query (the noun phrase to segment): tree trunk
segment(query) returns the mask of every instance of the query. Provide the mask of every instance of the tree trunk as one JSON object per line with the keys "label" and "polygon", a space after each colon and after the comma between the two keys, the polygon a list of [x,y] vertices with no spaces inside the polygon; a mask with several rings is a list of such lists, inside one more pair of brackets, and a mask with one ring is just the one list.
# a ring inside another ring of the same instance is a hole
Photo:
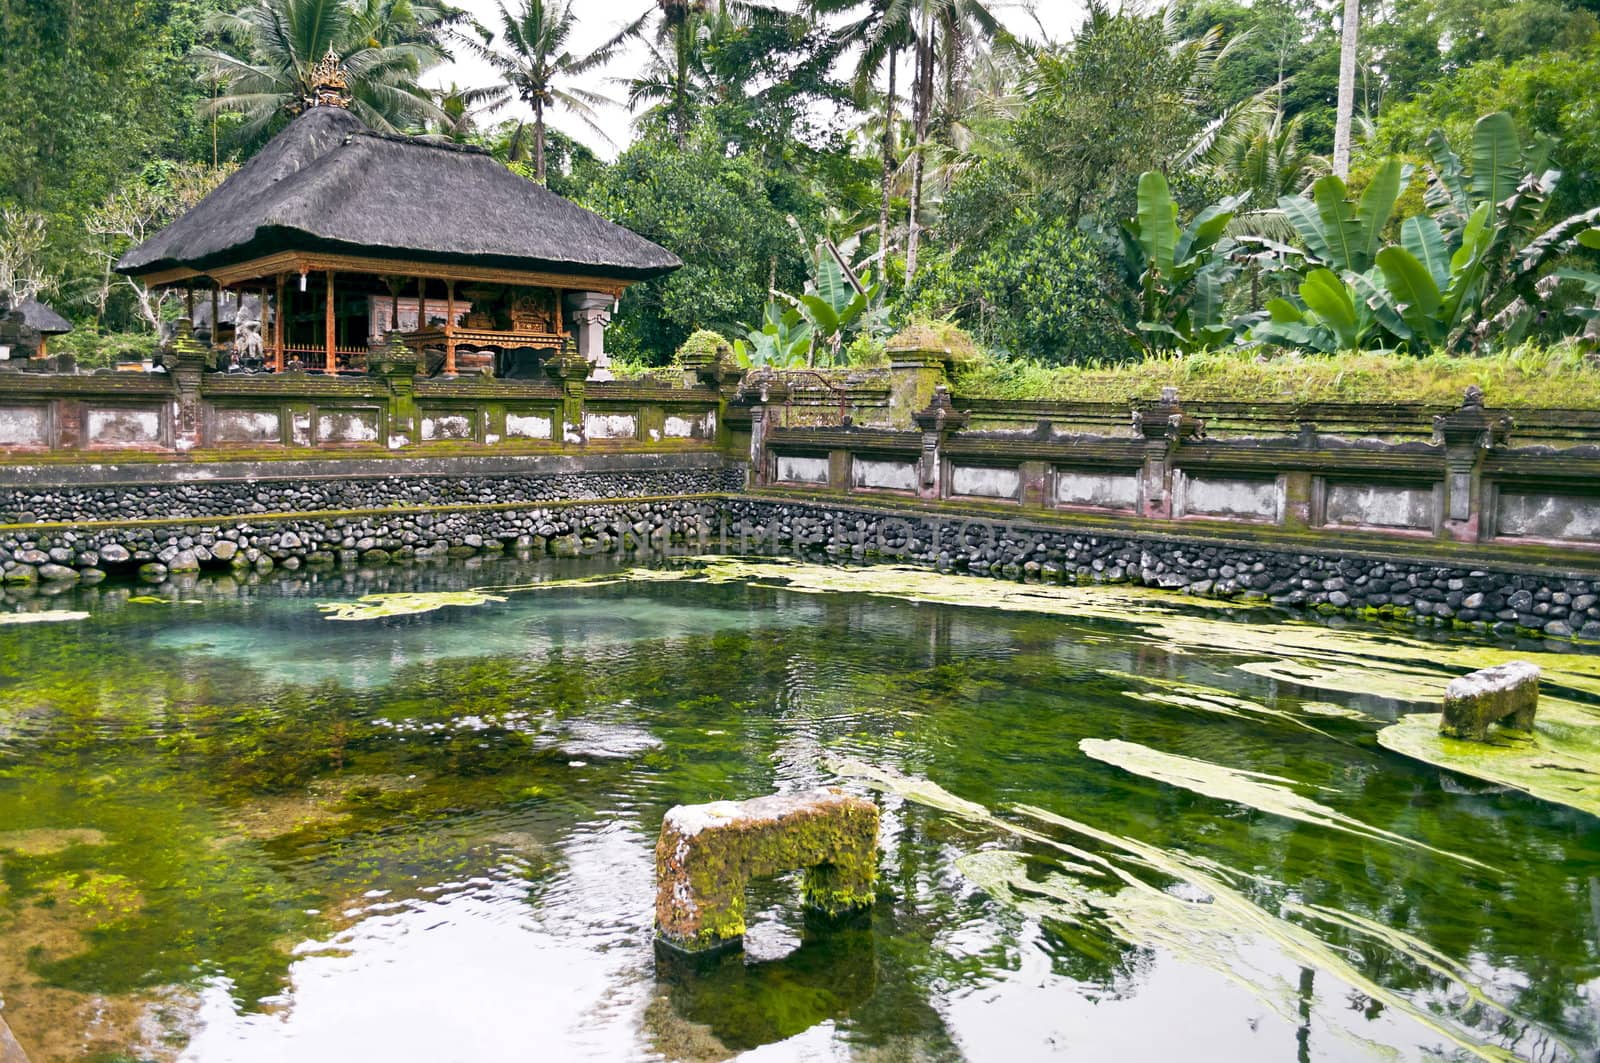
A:
{"label": "tree trunk", "polygon": [[534,106],[535,170],[537,181],[542,184],[546,183],[546,160],[545,156],[546,142],[546,135],[542,101],[536,101]]}
{"label": "tree trunk", "polygon": [[1360,28],[1360,0],[1345,0],[1342,34],[1333,161],[1333,172],[1343,179],[1348,177],[1350,167],[1354,112],[1356,74]]}
{"label": "tree trunk", "polygon": [[884,128],[882,140],[882,191],[880,211],[879,278],[882,291],[880,298],[886,300],[888,291],[888,265],[889,231],[892,196],[892,184],[895,167],[894,136],[894,125],[896,105],[897,49],[891,47],[888,57],[888,83],[884,115]]}
{"label": "tree trunk", "polygon": [[677,30],[678,38],[676,42],[677,76],[674,88],[674,121],[676,141],[680,151],[686,150],[687,130],[687,90],[689,45],[684,36],[691,32],[687,21]]}
{"label": "tree trunk", "polygon": [[908,289],[913,282],[917,268],[920,237],[920,219],[925,169],[925,150],[932,91],[934,54],[931,42],[924,37],[918,45],[916,87],[914,93],[915,154],[913,158],[913,177],[908,229],[906,284]]}

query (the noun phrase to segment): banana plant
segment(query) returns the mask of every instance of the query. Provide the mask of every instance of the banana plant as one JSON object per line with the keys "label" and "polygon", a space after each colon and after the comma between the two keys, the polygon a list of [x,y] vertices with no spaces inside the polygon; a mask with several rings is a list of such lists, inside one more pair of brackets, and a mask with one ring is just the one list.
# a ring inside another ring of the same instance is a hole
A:
{"label": "banana plant", "polygon": [[1277,200],[1280,211],[1303,242],[1308,263],[1340,273],[1365,273],[1373,267],[1382,242],[1383,231],[1393,213],[1400,191],[1409,180],[1410,168],[1394,157],[1382,163],[1357,201],[1351,201],[1347,185],[1339,176],[1329,174],[1317,180],[1306,195],[1284,196]]}
{"label": "banana plant", "polygon": [[806,366],[811,356],[813,337],[812,325],[794,308],[782,309],[774,299],[767,304],[762,325],[758,328],[745,327],[745,336],[733,342],[736,357],[741,365],[782,369]]}
{"label": "banana plant", "polygon": [[1345,278],[1324,267],[1311,269],[1298,288],[1299,304],[1283,298],[1270,299],[1265,306],[1267,316],[1252,328],[1249,336],[1255,341],[1331,354],[1346,350],[1365,348],[1383,340],[1385,333],[1367,296],[1372,282],[1369,276],[1352,274]]}
{"label": "banana plant", "polygon": [[1440,132],[1428,138],[1432,164],[1425,200],[1448,242],[1462,246],[1471,234],[1480,242],[1481,275],[1475,301],[1464,304],[1445,342],[1453,350],[1492,338],[1516,341],[1531,324],[1542,299],[1539,283],[1550,264],[1578,248],[1584,233],[1600,219],[1600,207],[1550,223],[1547,216],[1562,171],[1546,168],[1553,143],[1543,137],[1524,145],[1513,119],[1503,111],[1484,116],[1474,125],[1469,169]]}
{"label": "banana plant", "polygon": [[825,237],[807,252],[810,276],[804,293],[796,297],[774,291],[774,297],[786,301],[809,325],[811,344],[809,361],[814,362],[817,347],[826,352],[830,364],[839,364],[841,349],[846,337],[863,326],[874,313],[873,305],[879,290],[878,283],[865,284],[846,260],[837,244]]}
{"label": "banana plant", "polygon": [[[1592,336],[1600,331],[1600,274],[1590,271],[1566,268],[1556,270],[1554,274],[1560,281],[1577,282],[1596,303],[1590,306],[1569,308],[1568,314],[1587,322],[1587,334]],[[1577,244],[1592,250],[1600,250],[1600,228],[1583,231],[1576,238]]]}
{"label": "banana plant", "polygon": [[1224,322],[1224,287],[1240,270],[1231,257],[1237,245],[1225,232],[1247,195],[1234,196],[1202,209],[1186,227],[1178,224],[1178,206],[1172,199],[1165,176],[1149,170],[1138,179],[1137,216],[1124,223],[1120,246],[1122,263],[1130,285],[1139,295],[1139,319],[1137,327],[1141,343],[1149,352],[1173,348],[1187,352],[1228,342],[1235,332],[1233,325]]}

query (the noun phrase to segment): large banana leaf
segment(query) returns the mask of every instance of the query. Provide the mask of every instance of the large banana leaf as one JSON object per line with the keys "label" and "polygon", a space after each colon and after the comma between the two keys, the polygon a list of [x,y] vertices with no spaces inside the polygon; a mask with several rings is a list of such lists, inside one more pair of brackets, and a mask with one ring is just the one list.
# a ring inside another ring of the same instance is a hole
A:
{"label": "large banana leaf", "polygon": [[1492,220],[1493,204],[1486,202],[1479,204],[1469,216],[1463,229],[1461,243],[1451,258],[1451,281],[1445,292],[1444,316],[1450,320],[1458,320],[1479,296],[1482,282],[1487,274],[1487,258],[1495,242],[1496,230]]}
{"label": "large banana leaf", "polygon": [[1401,246],[1426,267],[1436,286],[1441,290],[1448,285],[1450,278],[1450,252],[1441,227],[1431,216],[1415,216],[1404,220],[1401,231]]}
{"label": "large banana leaf", "polygon": [[1139,179],[1137,194],[1138,241],[1144,256],[1147,271],[1154,270],[1165,276],[1171,276],[1178,236],[1177,207],[1171,198],[1168,184],[1164,176],[1156,171],[1146,171]]}
{"label": "large banana leaf", "polygon": [[1344,268],[1361,272],[1373,266],[1382,237],[1382,232],[1392,214],[1403,184],[1409,176],[1409,169],[1397,158],[1391,157],[1382,164],[1373,176],[1357,205],[1354,231],[1358,238],[1359,259],[1352,259]]}
{"label": "large banana leaf", "polygon": [[1312,186],[1310,200],[1300,196],[1280,198],[1279,205],[1286,218],[1305,243],[1313,258],[1333,270],[1362,272],[1371,267],[1382,237],[1382,231],[1393,211],[1406,171],[1399,159],[1388,159],[1379,169],[1357,203],[1351,203],[1345,181],[1334,175],[1324,176]]}
{"label": "large banana leaf", "polygon": [[1322,225],[1314,203],[1302,196],[1280,196],[1278,203],[1281,212],[1300,238],[1312,258],[1318,262],[1329,263],[1333,257],[1333,251],[1325,237]]}
{"label": "large banana leaf", "polygon": [[1426,140],[1433,164],[1431,180],[1425,192],[1425,203],[1432,212],[1455,215],[1455,223],[1459,224],[1471,210],[1465,168],[1459,156],[1453,149],[1442,131],[1434,130]]}
{"label": "large banana leaf", "polygon": [[1473,131],[1471,191],[1474,201],[1498,204],[1510,198],[1521,183],[1525,173],[1522,148],[1514,120],[1505,112],[1495,112],[1479,119]]}
{"label": "large banana leaf", "polygon": [[1299,294],[1306,305],[1337,337],[1341,349],[1352,349],[1358,346],[1360,335],[1360,315],[1349,290],[1336,274],[1326,269],[1312,270],[1299,288]]}
{"label": "large banana leaf", "polygon": [[839,333],[841,326],[838,312],[821,297],[813,294],[805,294],[798,298],[802,311],[808,318],[816,334],[820,337],[827,338],[835,336]]}
{"label": "large banana leaf", "polygon": [[1413,332],[1432,341],[1438,338],[1445,331],[1440,315],[1443,304],[1443,296],[1427,267],[1410,252],[1402,247],[1388,246],[1378,253],[1377,262],[1389,291],[1398,299],[1401,315]]}
{"label": "large banana leaf", "polygon": [[1362,274],[1347,273],[1344,278],[1373,319],[1380,327],[1399,342],[1408,343],[1416,338],[1413,331],[1404,318],[1389,292],[1378,285],[1375,275],[1377,270]]}
{"label": "large banana leaf", "polygon": [[[857,293],[848,283],[839,264],[825,248],[819,246],[817,250],[814,282],[815,294],[831,311],[835,319]],[[824,333],[837,331],[836,323],[832,328],[823,329]]]}
{"label": "large banana leaf", "polygon": [[1180,236],[1174,250],[1174,271],[1181,271],[1186,267],[1197,268],[1196,260],[1202,253],[1211,249],[1223,238],[1237,210],[1248,197],[1244,196],[1234,196],[1203,208]]}
{"label": "large banana leaf", "polygon": [[1600,228],[1585,230],[1577,236],[1577,242],[1583,246],[1591,249],[1600,250]]}

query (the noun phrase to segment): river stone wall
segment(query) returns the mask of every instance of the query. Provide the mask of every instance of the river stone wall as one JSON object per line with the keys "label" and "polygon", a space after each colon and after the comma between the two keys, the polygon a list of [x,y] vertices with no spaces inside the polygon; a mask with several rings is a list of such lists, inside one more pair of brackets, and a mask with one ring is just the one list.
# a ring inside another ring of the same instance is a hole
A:
{"label": "river stone wall", "polygon": [[[726,465],[718,455],[625,455],[589,460],[590,472],[574,461],[528,460],[469,463],[453,462],[454,474],[440,472],[441,462],[385,460],[343,464],[364,466],[358,473],[333,471],[339,462],[267,463],[245,470],[178,466],[122,467],[121,482],[58,483],[48,486],[0,485],[0,524],[132,521],[394,508],[441,507],[600,498],[666,497],[736,490],[743,486],[743,465]],[[189,471],[190,479],[173,479],[172,471]]]}
{"label": "river stone wall", "polygon": [[718,504],[714,500],[633,501],[582,504],[320,517],[309,515],[255,522],[249,520],[13,533],[0,538],[0,567],[9,593],[98,582],[111,573],[134,573],[147,582],[162,582],[171,576],[202,572],[295,570],[305,566],[377,566],[431,559],[498,555],[511,552],[569,557],[660,549],[674,542],[693,541],[714,548],[709,536],[719,521]]}
{"label": "river stone wall", "polygon": [[1344,552],[1319,554],[1235,544],[1187,542],[1170,538],[1091,534],[1019,522],[907,513],[820,504],[737,498],[724,502],[722,536],[729,549],[814,554],[838,560],[896,559],[979,575],[1060,583],[1132,583],[1206,596],[1262,601],[1288,608],[1412,620],[1436,626],[1459,626],[1478,631],[1600,641],[1600,580],[1539,571],[1504,571]]}

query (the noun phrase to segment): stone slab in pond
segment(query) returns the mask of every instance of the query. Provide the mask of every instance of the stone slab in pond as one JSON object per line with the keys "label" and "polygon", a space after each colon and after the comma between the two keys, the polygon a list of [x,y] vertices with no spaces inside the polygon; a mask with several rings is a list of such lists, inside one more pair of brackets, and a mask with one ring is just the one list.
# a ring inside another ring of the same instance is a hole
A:
{"label": "stone slab in pond", "polygon": [[1482,741],[1487,739],[1489,726],[1497,721],[1524,731],[1532,730],[1539,697],[1540,668],[1528,661],[1513,661],[1476,671],[1451,681],[1446,688],[1440,725],[1441,733],[1454,737]]}
{"label": "stone slab in pond", "polygon": [[872,801],[831,788],[740,801],[673,807],[664,818],[656,853],[657,879],[656,918],[660,941],[688,952],[736,946],[745,932],[745,889],[751,879],[804,868],[803,899],[806,907],[832,917],[873,903],[879,811]]}

